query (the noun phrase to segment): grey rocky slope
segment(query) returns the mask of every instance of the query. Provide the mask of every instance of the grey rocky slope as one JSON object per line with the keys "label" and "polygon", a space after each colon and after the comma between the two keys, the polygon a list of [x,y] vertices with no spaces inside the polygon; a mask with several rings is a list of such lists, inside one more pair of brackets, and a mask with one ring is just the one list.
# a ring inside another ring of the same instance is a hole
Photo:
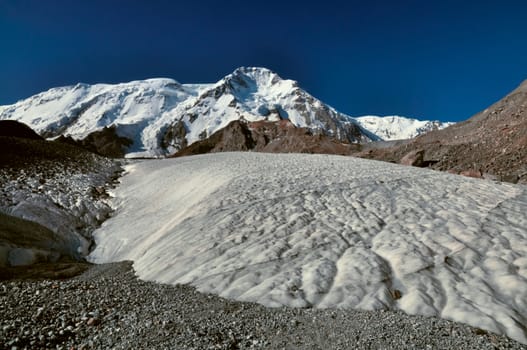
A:
{"label": "grey rocky slope", "polygon": [[197,292],[192,287],[181,285],[171,286],[141,281],[136,278],[129,262],[94,266],[82,275],[70,280],[13,280],[0,282],[0,347],[19,349],[55,348],[60,349],[290,349],[527,349],[522,345],[507,338],[446,320],[409,315],[392,311],[366,312],[350,310],[324,310],[281,308],[266,308],[257,304],[236,302]]}
{"label": "grey rocky slope", "polygon": [[7,151],[0,154],[0,266],[5,266],[30,264],[39,261],[55,261],[65,257],[73,259],[82,259],[89,251],[92,242],[91,233],[110,215],[111,209],[106,200],[107,194],[105,186],[113,179],[117,178],[120,167],[119,161],[107,159],[70,145],[54,142],[17,137],[2,137],[0,139],[0,148]]}

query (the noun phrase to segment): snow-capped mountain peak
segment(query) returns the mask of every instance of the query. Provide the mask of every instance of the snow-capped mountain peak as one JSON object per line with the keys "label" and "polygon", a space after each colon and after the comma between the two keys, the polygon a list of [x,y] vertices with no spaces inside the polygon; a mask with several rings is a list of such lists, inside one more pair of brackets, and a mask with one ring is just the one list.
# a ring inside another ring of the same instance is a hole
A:
{"label": "snow-capped mountain peak", "polygon": [[213,84],[181,84],[172,79],[159,78],[116,84],[81,84],[51,89],[9,106],[0,107],[0,119],[13,119],[26,123],[46,137],[64,135],[79,139],[105,127],[113,126],[118,134],[134,141],[127,151],[127,156],[161,156],[178,150],[194,142],[207,137],[235,120],[258,121],[263,120],[276,121],[287,118],[295,126],[308,128],[315,133],[320,133],[335,137],[343,141],[356,142],[370,141],[377,138],[356,124],[354,119],[333,109],[301,89],[295,81],[284,79],[270,69],[254,67],[241,67]]}
{"label": "snow-capped mountain peak", "polygon": [[[260,87],[267,86],[272,86],[281,82],[284,81],[279,75],[272,71],[266,68],[256,67],[239,67],[232,73],[223,78],[219,83],[225,82],[231,85],[235,89],[238,87],[246,88],[250,88],[252,86],[256,86]],[[293,82],[292,80],[288,80],[286,81]]]}
{"label": "snow-capped mountain peak", "polygon": [[418,136],[429,131],[442,129],[454,124],[450,122],[432,121],[420,120],[399,116],[387,116],[383,117],[375,116],[363,116],[355,118],[360,125],[386,141],[408,139]]}

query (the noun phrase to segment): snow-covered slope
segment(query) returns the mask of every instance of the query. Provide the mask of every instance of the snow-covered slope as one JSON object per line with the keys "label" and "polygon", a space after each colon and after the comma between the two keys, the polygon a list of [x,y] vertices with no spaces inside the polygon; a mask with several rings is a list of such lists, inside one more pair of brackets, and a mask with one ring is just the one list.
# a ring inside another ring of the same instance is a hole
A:
{"label": "snow-covered slope", "polygon": [[348,157],[321,155],[298,155],[243,153],[225,153],[175,159],[147,161],[129,165],[116,194],[116,213],[95,232],[96,248],[90,256],[93,262],[133,260],[136,271],[142,279],[171,283],[190,283],[202,291],[216,293],[224,297],[257,302],[270,306],[329,307],[370,309],[397,308],[411,314],[436,315],[507,335],[527,344],[527,192],[525,187],[483,181],[411,167]]}
{"label": "snow-covered slope", "polygon": [[159,156],[170,153],[207,136],[224,127],[231,121],[243,118],[249,121],[288,119],[296,125],[352,142],[362,142],[378,138],[374,135],[358,126],[354,119],[331,108],[298,87],[296,82],[282,79],[276,74],[264,68],[240,68],[214,84],[182,84],[170,79],[152,79],[112,85],[106,84],[89,85],[85,84],[51,89],[11,105],[0,107],[0,119],[14,119],[25,123],[46,137],[69,135],[75,138],[84,138],[89,134],[106,126],[115,125],[118,134],[132,139],[134,143],[128,151],[128,156]]}
{"label": "snow-covered slope", "polygon": [[47,137],[51,137],[59,135],[67,135],[80,139],[85,137],[89,134],[106,126],[115,125],[119,135],[131,138],[134,142],[129,151],[147,155],[157,155],[161,152],[159,142],[160,128],[167,126],[166,113],[179,106],[189,99],[198,95],[200,90],[207,87],[198,85],[184,86],[171,79],[150,79],[113,85],[107,84],[98,84],[94,85],[80,84],[73,86],[54,88],[18,102],[13,105],[0,107],[0,119],[12,119],[20,121],[30,126],[38,132]]}
{"label": "snow-covered slope", "polygon": [[360,123],[360,125],[385,141],[396,140],[409,139],[430,131],[442,129],[454,124],[450,122],[430,121],[426,121],[403,117],[401,116],[387,116],[383,117],[375,116],[363,116],[354,118]]}

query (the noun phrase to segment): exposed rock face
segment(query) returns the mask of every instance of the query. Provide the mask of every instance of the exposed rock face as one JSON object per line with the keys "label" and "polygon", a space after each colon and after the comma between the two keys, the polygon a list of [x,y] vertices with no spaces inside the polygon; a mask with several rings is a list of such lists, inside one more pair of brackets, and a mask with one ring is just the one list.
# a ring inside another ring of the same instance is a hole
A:
{"label": "exposed rock face", "polygon": [[66,257],[73,259],[67,241],[47,228],[37,223],[12,216],[0,212],[0,267],[32,264],[36,262],[49,261],[55,262],[61,258]]}
{"label": "exposed rock face", "polygon": [[111,158],[119,158],[124,157],[126,148],[132,144],[132,140],[125,137],[119,136],[117,135],[115,126],[110,126],[94,132],[90,134],[82,140],[74,140],[72,137],[60,136],[57,141],[82,147],[94,153]]}
{"label": "exposed rock face", "polygon": [[171,125],[167,129],[163,134],[161,145],[164,149],[168,149],[170,147],[177,149],[181,149],[187,146],[187,142],[186,138],[187,130],[184,123],[180,120]]}
{"label": "exposed rock face", "polygon": [[493,105],[464,122],[456,124],[442,130],[432,131],[407,142],[400,143],[392,147],[384,148],[371,148],[367,151],[359,152],[358,156],[375,159],[399,162],[411,151],[424,150],[423,166],[429,166],[435,169],[457,173],[472,174],[485,174],[486,178],[495,178],[502,181],[527,183],[527,81],[504,98]]}
{"label": "exposed rock face", "polygon": [[355,151],[359,151],[360,145],[346,143],[321,134],[314,135],[309,129],[295,127],[289,120],[282,120],[275,122],[266,121],[252,122],[247,122],[242,120],[232,122],[226,127],[218,131],[205,140],[199,141],[176,153],[174,157],[198,154],[218,152],[241,151],[252,151],[276,153],[322,153],[348,155]]}

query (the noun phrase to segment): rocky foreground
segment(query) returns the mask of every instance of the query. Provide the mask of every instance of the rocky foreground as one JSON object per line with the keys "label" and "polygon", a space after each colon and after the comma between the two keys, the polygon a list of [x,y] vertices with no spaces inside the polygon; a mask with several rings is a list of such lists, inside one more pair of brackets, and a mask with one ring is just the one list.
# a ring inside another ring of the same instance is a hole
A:
{"label": "rocky foreground", "polygon": [[17,278],[0,282],[0,348],[11,349],[248,349],[527,349],[524,345],[511,340],[479,329],[441,319],[412,316],[392,311],[367,312],[348,310],[326,310],[279,308],[266,308],[257,304],[236,302],[200,293],[191,287],[182,285],[172,286],[142,281],[136,278],[130,262],[90,266],[86,272],[74,278],[61,280],[37,279],[38,275],[28,279]]}

